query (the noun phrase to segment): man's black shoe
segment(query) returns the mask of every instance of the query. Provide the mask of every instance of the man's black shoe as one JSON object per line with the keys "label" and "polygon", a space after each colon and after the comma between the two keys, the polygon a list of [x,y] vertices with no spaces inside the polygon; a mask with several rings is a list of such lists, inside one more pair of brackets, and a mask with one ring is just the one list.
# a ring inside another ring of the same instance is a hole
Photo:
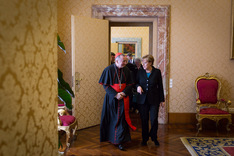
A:
{"label": "man's black shoe", "polygon": [[159,146],[160,145],[157,139],[156,141],[155,139],[154,144],[155,142],[155,146]]}
{"label": "man's black shoe", "polygon": [[125,151],[126,151],[122,144],[119,144],[118,147],[120,150]]}

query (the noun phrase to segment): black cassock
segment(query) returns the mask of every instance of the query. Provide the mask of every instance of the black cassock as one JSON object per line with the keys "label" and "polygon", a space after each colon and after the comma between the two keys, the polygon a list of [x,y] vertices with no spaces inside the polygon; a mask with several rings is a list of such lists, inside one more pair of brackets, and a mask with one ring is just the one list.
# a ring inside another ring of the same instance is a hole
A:
{"label": "black cassock", "polygon": [[[127,67],[124,67],[120,69],[114,64],[111,65],[105,68],[100,78],[99,83],[102,84],[106,92],[105,98],[104,99],[102,113],[101,117],[100,132],[100,140],[101,142],[108,141],[114,144],[118,144],[126,142],[131,140],[130,134],[129,127],[133,129],[133,130],[137,129],[135,127],[131,125],[131,123],[128,112],[129,110],[129,103],[127,106],[128,99],[129,99],[128,95],[131,94],[131,91],[133,83],[131,78],[130,71]],[[115,97],[117,93],[122,91],[128,96],[123,99],[119,100],[118,101]]]}

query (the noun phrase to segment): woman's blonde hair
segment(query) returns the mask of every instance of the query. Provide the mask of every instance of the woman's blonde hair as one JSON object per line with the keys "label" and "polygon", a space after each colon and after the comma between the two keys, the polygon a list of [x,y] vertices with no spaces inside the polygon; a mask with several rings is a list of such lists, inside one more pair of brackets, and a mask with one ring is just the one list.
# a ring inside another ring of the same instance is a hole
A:
{"label": "woman's blonde hair", "polygon": [[144,59],[146,59],[147,62],[151,62],[153,66],[154,61],[154,57],[151,55],[146,55],[142,57],[142,61]]}

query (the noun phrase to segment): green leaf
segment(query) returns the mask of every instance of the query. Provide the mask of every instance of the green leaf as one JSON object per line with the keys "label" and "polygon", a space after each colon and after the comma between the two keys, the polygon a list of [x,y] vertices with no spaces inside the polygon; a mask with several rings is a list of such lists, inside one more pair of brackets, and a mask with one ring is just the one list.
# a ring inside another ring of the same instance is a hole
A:
{"label": "green leaf", "polygon": [[71,88],[69,84],[68,83],[64,81],[63,77],[63,73],[58,69],[58,87],[65,90],[74,98],[74,93]]}
{"label": "green leaf", "polygon": [[57,43],[60,48],[66,53],[65,47],[63,43],[60,39],[59,35],[57,33],[57,42],[59,43]]}
{"label": "green leaf", "polygon": [[59,97],[61,101],[63,101],[67,108],[70,110],[72,109],[72,100],[70,95],[66,90],[59,88],[58,89],[58,97]]}

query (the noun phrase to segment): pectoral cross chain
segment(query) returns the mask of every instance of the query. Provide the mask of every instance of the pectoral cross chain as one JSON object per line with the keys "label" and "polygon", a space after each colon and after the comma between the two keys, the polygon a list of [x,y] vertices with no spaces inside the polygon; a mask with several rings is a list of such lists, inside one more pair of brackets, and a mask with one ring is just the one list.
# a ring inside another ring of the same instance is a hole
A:
{"label": "pectoral cross chain", "polygon": [[121,90],[121,88],[122,84],[120,82],[119,86]]}
{"label": "pectoral cross chain", "polygon": [[[123,70],[120,74],[119,76],[116,68],[118,67],[115,67],[115,71],[117,75],[117,77],[119,84],[120,90],[122,85],[121,83],[121,79],[123,74]],[[120,77],[120,75],[121,75],[121,76]]]}

